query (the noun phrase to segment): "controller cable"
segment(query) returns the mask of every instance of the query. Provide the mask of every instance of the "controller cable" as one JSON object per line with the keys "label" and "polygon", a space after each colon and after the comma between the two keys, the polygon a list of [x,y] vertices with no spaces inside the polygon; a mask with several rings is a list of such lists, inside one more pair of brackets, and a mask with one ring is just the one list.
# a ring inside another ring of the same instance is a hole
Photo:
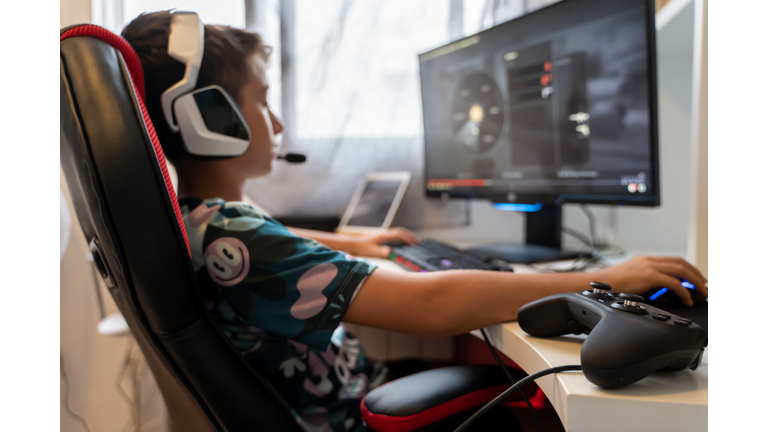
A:
{"label": "controller cable", "polygon": [[524,385],[541,377],[552,374],[567,371],[578,371],[582,370],[581,365],[566,365],[551,368],[540,371],[520,380],[484,406],[458,427],[454,432],[463,432],[480,417],[488,411],[506,399],[508,395],[521,389]]}
{"label": "controller cable", "polygon": [[[517,380],[510,373],[491,343],[487,334],[486,333],[484,328],[480,329],[484,340],[494,358],[506,375],[512,384],[516,384]],[[528,408],[534,420],[538,432],[542,432],[538,417],[529,399],[521,387],[519,391],[525,401]]]}

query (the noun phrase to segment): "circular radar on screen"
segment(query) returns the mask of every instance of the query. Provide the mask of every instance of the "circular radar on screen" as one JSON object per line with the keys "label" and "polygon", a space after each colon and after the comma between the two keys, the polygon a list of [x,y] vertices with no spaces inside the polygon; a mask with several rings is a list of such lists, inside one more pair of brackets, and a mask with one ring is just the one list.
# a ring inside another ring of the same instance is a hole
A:
{"label": "circular radar on screen", "polygon": [[454,137],[456,146],[465,154],[473,158],[482,157],[493,148],[502,132],[504,121],[504,104],[501,92],[494,80],[484,73],[474,73],[464,78],[456,89],[451,112]]}

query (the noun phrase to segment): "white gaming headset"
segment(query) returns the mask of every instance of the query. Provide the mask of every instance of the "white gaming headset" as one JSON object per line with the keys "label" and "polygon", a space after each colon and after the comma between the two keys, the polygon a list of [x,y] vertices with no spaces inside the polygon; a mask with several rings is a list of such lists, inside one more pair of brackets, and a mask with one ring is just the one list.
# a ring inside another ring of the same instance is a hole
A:
{"label": "white gaming headset", "polygon": [[184,149],[188,153],[195,156],[210,157],[234,157],[242,155],[248,149],[251,138],[250,131],[239,108],[233,98],[219,85],[211,85],[195,90],[204,52],[204,25],[195,12],[175,11],[172,18],[168,46],[168,55],[186,66],[183,78],[164,92],[161,97],[162,108],[167,122],[172,131],[181,133]]}

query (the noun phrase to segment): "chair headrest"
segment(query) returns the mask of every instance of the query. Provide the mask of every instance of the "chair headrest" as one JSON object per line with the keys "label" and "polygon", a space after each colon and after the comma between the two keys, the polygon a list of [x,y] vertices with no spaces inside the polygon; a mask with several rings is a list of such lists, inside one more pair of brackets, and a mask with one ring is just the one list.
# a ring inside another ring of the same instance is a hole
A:
{"label": "chair headrest", "polygon": [[153,147],[164,178],[167,190],[188,251],[191,256],[191,249],[178,201],[167,167],[166,160],[156,132],[145,105],[145,96],[143,71],[138,56],[126,39],[100,26],[89,24],[82,24],[62,29],[60,35],[60,43],[71,37],[92,37],[102,40],[120,52],[127,67],[135,93],[138,95],[138,100],[142,115],[148,134],[152,141]]}

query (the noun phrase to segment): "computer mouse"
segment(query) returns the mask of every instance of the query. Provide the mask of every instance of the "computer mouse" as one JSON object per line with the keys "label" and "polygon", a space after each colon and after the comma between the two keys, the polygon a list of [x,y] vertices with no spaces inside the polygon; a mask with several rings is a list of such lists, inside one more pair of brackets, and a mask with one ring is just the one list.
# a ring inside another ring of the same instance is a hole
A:
{"label": "computer mouse", "polygon": [[[657,288],[654,288],[643,294],[643,296],[648,304],[660,306],[668,306],[681,307],[685,306],[679,296],[672,291],[665,287],[661,287]],[[707,298],[696,290],[694,285],[687,281],[681,279],[681,285],[689,290],[694,304],[705,302]]]}

